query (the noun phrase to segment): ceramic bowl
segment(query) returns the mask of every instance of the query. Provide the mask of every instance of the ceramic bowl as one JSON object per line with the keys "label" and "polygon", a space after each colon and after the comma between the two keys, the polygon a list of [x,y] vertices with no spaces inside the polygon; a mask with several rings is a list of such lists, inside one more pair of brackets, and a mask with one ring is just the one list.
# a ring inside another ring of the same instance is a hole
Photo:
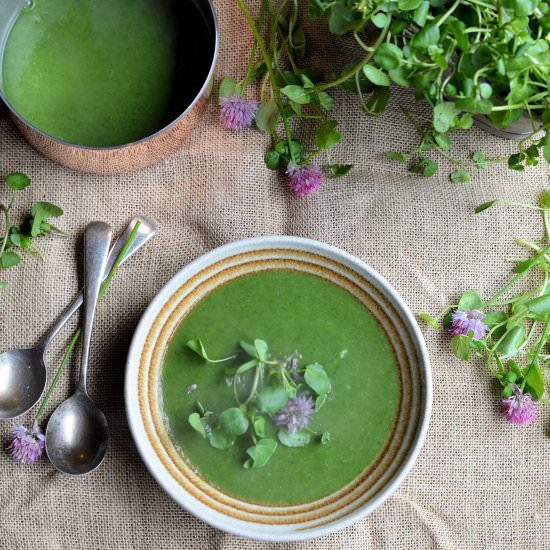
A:
{"label": "ceramic bowl", "polygon": [[[214,250],[186,266],[169,281],[148,307],[137,328],[129,352],[126,375],[125,396],[129,425],[142,459],[157,482],[177,503],[196,516],[215,527],[237,535],[272,541],[291,541],[321,536],[345,527],[370,513],[394,492],[411,468],[422,446],[428,426],[432,400],[431,375],[428,356],[422,334],[411,312],[396,292],[380,275],[359,259],[332,246],[303,238],[274,236],[235,242]],[[237,277],[259,270],[280,268],[304,271],[329,280],[350,292],[367,307],[385,332],[394,352],[400,385],[398,410],[392,431],[384,449],[377,459],[352,482],[332,495],[312,502],[288,506],[260,505],[229,496],[212,485],[195,471],[172,441],[164,421],[160,383],[164,354],[173,332],[197,302],[217,287]]]}

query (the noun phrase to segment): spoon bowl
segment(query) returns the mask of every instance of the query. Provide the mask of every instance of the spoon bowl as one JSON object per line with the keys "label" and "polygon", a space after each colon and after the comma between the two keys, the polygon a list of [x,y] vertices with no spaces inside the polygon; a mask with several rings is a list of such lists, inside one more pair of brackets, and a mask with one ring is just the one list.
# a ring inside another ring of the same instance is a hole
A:
{"label": "spoon bowl", "polygon": [[109,442],[109,430],[106,417],[89,396],[78,390],[74,395],[61,404],[50,418],[46,432],[46,443],[45,448],[49,459],[56,468],[64,473],[72,475],[81,475],[95,470],[104,461]]}
{"label": "spoon bowl", "polygon": [[38,401],[43,393],[46,383],[47,373],[44,358],[44,350],[42,346],[28,349],[14,349],[0,354],[0,419],[8,419],[16,417],[24,413]]}

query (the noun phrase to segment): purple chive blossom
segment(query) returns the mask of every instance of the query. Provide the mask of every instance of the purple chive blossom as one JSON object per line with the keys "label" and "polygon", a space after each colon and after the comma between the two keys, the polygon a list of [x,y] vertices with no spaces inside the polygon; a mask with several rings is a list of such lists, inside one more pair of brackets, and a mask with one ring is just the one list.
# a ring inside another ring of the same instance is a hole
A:
{"label": "purple chive blossom", "polygon": [[322,178],[321,170],[314,164],[295,165],[292,161],[288,163],[286,174],[289,178],[289,185],[293,193],[300,198],[311,194],[318,190],[321,184]]}
{"label": "purple chive blossom", "polygon": [[23,464],[32,464],[42,455],[44,448],[44,444],[45,438],[37,424],[30,430],[21,425],[17,425],[11,430],[12,440],[8,448],[10,455],[15,459]]}
{"label": "purple chive blossom", "polygon": [[516,384],[512,385],[513,395],[502,400],[501,402],[503,414],[510,423],[521,425],[526,425],[535,422],[537,418],[537,414],[536,403],[529,393],[523,393],[519,387]]}
{"label": "purple chive blossom", "polygon": [[278,411],[274,416],[274,421],[277,426],[286,426],[290,434],[294,434],[299,430],[307,427],[310,421],[310,417],[314,412],[314,403],[311,397],[300,396],[298,397],[294,397],[289,399],[285,407]]}
{"label": "purple chive blossom", "polygon": [[258,105],[256,101],[246,99],[237,95],[225,96],[220,98],[221,104],[220,119],[224,128],[235,131],[239,131],[251,125],[255,115]]}
{"label": "purple chive blossom", "polygon": [[467,335],[471,332],[473,332],[473,338],[477,340],[484,338],[489,328],[482,322],[485,314],[479,310],[467,309],[463,311],[455,311],[452,316],[452,325],[449,331],[452,336],[461,335]]}

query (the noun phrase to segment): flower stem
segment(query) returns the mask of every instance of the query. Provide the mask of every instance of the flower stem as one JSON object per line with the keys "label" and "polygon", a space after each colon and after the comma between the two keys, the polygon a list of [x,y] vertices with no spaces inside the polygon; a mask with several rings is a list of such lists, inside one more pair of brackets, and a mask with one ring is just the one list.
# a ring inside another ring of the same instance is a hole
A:
{"label": "flower stem", "polygon": [[[35,416],[34,423],[37,425],[52,394],[68,362],[76,344],[81,334],[81,330],[79,327],[73,335],[64,354],[61,362],[49,387],[43,399]],[[122,261],[125,256],[128,249],[134,240],[141,224],[138,220],[124,245],[107,277],[102,284],[99,295],[99,301],[103,297]]]}
{"label": "flower stem", "polygon": [[526,372],[524,374],[522,383],[520,387],[521,391],[523,392],[526,384],[531,372],[534,367],[536,363],[543,346],[546,342],[548,335],[550,331],[550,318],[546,321],[543,332],[539,340],[536,348],[535,353],[530,362]]}
{"label": "flower stem", "polygon": [[236,0],[243,14],[259,48],[267,69],[271,83],[274,99],[282,119],[284,127],[290,155],[293,163],[298,164],[296,161],[291,144],[292,142],[288,121],[284,113],[281,96],[274,72],[273,73],[272,61],[266,48],[262,38],[243,0]]}

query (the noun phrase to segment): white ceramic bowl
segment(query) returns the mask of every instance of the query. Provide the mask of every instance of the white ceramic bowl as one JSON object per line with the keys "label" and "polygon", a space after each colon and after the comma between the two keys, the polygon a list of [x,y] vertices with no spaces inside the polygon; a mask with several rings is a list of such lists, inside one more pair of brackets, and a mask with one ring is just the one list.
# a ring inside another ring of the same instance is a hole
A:
{"label": "white ceramic bowl", "polygon": [[[129,425],[139,451],[148,469],[161,486],[175,501],[197,517],[218,528],[237,535],[272,541],[293,541],[325,535],[359,520],[377,507],[394,492],[411,468],[424,440],[430,416],[432,398],[431,377],[428,355],[421,332],[411,312],[393,288],[378,274],[359,259],[337,248],[315,241],[294,237],[272,236],[235,242],[214,250],[186,266],[169,281],[148,307],[137,328],[129,352],[126,375],[125,396]],[[394,428],[382,453],[357,479],[332,495],[313,502],[289,506],[266,506],[237,499],[224,493],[209,483],[192,468],[172,441],[164,421],[160,391],[164,354],[173,332],[198,301],[218,286],[237,277],[258,269],[297,269],[328,279],[349,291],[369,309],[387,335],[396,359],[400,388],[399,406]]]}

